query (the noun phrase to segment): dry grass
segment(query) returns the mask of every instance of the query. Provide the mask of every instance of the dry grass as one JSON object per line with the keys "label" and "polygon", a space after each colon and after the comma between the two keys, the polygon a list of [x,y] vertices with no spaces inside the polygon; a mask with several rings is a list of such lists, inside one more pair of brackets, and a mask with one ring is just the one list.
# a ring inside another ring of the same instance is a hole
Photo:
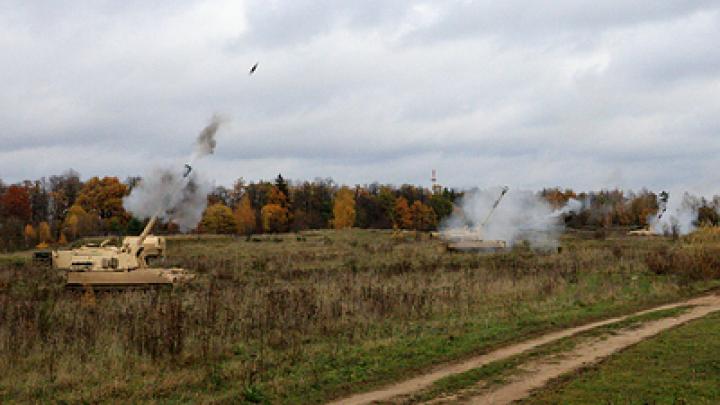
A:
{"label": "dry grass", "polygon": [[61,400],[74,401],[123,400],[139,401],[220,402],[316,402],[411,373],[440,361],[462,357],[527,335],[678,298],[711,285],[706,279],[682,280],[671,272],[659,272],[650,264],[658,249],[689,249],[699,241],[644,240],[608,237],[601,240],[576,235],[565,239],[563,253],[550,255],[519,249],[505,254],[446,253],[439,242],[421,235],[355,230],[284,235],[250,239],[173,240],[170,244],[172,265],[181,265],[202,275],[199,282],[178,290],[116,293],[66,293],[59,278],[46,270],[16,263],[5,264],[0,271],[0,362],[8,365],[0,377],[0,402]]}

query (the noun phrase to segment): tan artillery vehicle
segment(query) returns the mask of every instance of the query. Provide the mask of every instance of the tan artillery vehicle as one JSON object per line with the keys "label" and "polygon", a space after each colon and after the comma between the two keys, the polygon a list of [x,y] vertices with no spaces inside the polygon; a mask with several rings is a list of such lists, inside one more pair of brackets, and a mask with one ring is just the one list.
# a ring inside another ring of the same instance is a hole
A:
{"label": "tan artillery vehicle", "polygon": [[447,249],[453,251],[500,251],[508,249],[508,245],[506,241],[502,240],[495,240],[483,239],[482,234],[479,230],[472,230],[467,227],[465,228],[445,231],[441,232],[441,236],[446,242]]}
{"label": "tan artillery vehicle", "polygon": [[[669,194],[665,191],[662,191],[658,197],[658,212],[656,217],[655,224],[659,224],[661,219],[665,213],[667,209],[667,203],[669,198]],[[657,232],[652,222],[648,226],[642,229],[632,230],[627,233],[627,235],[632,236],[653,236],[660,235],[662,232]]]}
{"label": "tan artillery vehicle", "polygon": [[497,240],[483,239],[482,229],[487,225],[492,215],[503,197],[508,192],[508,187],[503,187],[500,195],[494,203],[488,214],[482,223],[478,226],[473,228],[467,227],[459,229],[452,229],[443,231],[439,234],[446,242],[447,249],[453,251],[484,251],[489,252],[506,250],[509,248],[508,243],[504,240]]}
{"label": "tan artillery vehicle", "polygon": [[149,260],[165,257],[166,241],[163,237],[149,235],[158,217],[153,216],[139,237],[130,236],[123,239],[121,246],[108,246],[109,239],[99,245],[87,244],[73,250],[60,250],[52,252],[52,268],[66,272],[66,287],[72,289],[78,288],[111,289],[144,288],[153,287],[172,286],[180,282],[192,279],[194,276],[178,268],[152,268],[148,266]]}

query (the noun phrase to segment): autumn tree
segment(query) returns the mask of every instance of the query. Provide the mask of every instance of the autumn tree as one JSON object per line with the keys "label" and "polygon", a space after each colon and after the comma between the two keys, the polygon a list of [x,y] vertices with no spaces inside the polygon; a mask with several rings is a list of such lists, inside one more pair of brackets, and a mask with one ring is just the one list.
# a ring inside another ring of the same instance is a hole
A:
{"label": "autumn tree", "polygon": [[236,208],[233,213],[237,227],[237,234],[248,235],[253,233],[256,227],[256,214],[248,195],[244,195],[240,200]]}
{"label": "autumn tree", "polygon": [[104,177],[101,179],[97,177],[93,177],[84,184],[76,200],[76,204],[82,207],[87,213],[99,216],[102,220],[105,229],[109,229],[111,224],[111,219],[115,218],[124,224],[128,221],[130,217],[124,209],[122,202],[122,198],[127,195],[128,187],[124,184],[116,177]]}
{"label": "autumn tree", "polygon": [[268,203],[261,208],[261,218],[263,230],[266,232],[283,232],[287,231],[290,218],[289,219],[288,201],[287,196],[275,186],[272,186],[269,191],[267,198]]}
{"label": "autumn tree", "polygon": [[333,217],[332,224],[335,229],[351,228],[354,224],[356,215],[354,193],[346,187],[343,187],[336,193],[333,205]]}
{"label": "autumn tree", "polygon": [[37,228],[37,237],[40,243],[48,244],[52,243],[53,239],[51,234],[51,230],[48,222],[44,221],[40,222]]}
{"label": "autumn tree", "polygon": [[96,233],[99,229],[100,224],[98,217],[88,213],[79,205],[72,205],[69,210],[62,227],[62,232],[73,240],[83,236],[87,236]]}
{"label": "autumn tree", "polygon": [[402,229],[409,229],[413,228],[413,220],[411,211],[407,200],[403,197],[396,198],[394,210],[395,214],[395,226]]}
{"label": "autumn tree", "polygon": [[27,245],[33,245],[37,237],[37,234],[34,228],[31,224],[27,224],[24,229],[24,234],[25,240]]}
{"label": "autumn tree", "polygon": [[217,234],[230,234],[235,232],[237,227],[236,222],[231,209],[222,203],[215,203],[206,209],[200,224],[200,228],[202,232]]}
{"label": "autumn tree", "polygon": [[432,208],[418,200],[416,200],[410,208],[411,215],[412,217],[413,229],[423,231],[428,231],[436,228],[437,222],[437,216]]}
{"label": "autumn tree", "polygon": [[51,222],[51,225],[54,229],[59,227],[65,219],[70,208],[75,202],[82,186],[78,172],[71,169],[60,175],[54,175],[49,177],[50,198],[50,205],[49,209]]}
{"label": "autumn tree", "polygon": [[27,189],[19,185],[10,185],[0,197],[0,203],[3,215],[7,217],[12,217],[25,222],[29,222],[31,218],[31,213],[32,213],[29,194]]}
{"label": "autumn tree", "polygon": [[278,232],[282,232],[286,229],[288,221],[287,213],[287,209],[276,203],[268,203],[261,210],[261,216],[263,231],[273,233]]}

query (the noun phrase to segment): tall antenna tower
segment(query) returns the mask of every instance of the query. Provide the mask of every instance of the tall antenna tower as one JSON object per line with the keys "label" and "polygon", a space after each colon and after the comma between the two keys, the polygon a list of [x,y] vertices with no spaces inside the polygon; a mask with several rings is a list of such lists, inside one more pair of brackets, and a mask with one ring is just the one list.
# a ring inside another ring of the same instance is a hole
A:
{"label": "tall antenna tower", "polygon": [[432,192],[435,194],[440,194],[442,189],[442,188],[437,182],[437,173],[436,169],[432,169],[431,184],[432,182]]}

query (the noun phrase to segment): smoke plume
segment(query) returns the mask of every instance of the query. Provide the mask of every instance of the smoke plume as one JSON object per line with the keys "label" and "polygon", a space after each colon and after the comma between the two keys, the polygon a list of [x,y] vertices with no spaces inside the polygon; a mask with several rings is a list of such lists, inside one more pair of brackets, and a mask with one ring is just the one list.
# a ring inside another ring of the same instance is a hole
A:
{"label": "smoke plume", "polygon": [[[193,163],[197,159],[213,153],[217,143],[215,137],[218,130],[224,120],[215,114],[209,123],[200,133],[197,138],[194,150],[190,158],[190,164],[186,165],[186,170],[181,164],[174,168],[156,168],[143,178],[130,194],[123,199],[123,205],[127,211],[140,218],[147,218],[156,215],[164,221],[171,221],[179,226],[181,231],[186,231],[195,227],[201,219],[207,204],[207,195],[212,191],[212,183],[206,179],[200,177]],[[191,167],[192,171],[186,177],[184,172]]]}
{"label": "smoke plume", "polygon": [[218,115],[214,115],[211,119],[211,121],[200,133],[197,138],[195,147],[191,161],[214,153],[215,148],[217,143],[215,137],[218,130],[225,121],[223,118]]}
{"label": "smoke plume", "polygon": [[196,172],[191,172],[188,178],[184,178],[179,170],[175,171],[164,168],[156,168],[135,187],[130,194],[123,199],[123,204],[126,210],[130,212],[135,216],[141,218],[148,218],[157,214],[160,219],[173,222],[178,225],[181,231],[186,231],[195,227],[200,220],[207,204],[207,195],[212,191],[212,183],[204,179],[200,179]]}
{"label": "smoke plume", "polygon": [[551,215],[557,217],[573,213],[577,214],[585,207],[586,203],[583,202],[574,198],[569,198],[566,205],[554,211]]}
{"label": "smoke plume", "polygon": [[656,215],[649,218],[650,228],[657,234],[670,234],[675,233],[681,235],[685,235],[695,231],[698,217],[698,211],[701,205],[700,199],[686,192],[679,198],[676,193],[671,193],[666,206],[666,212],[658,219]]}
{"label": "smoke plume", "polygon": [[501,192],[501,188],[493,188],[484,190],[474,190],[466,193],[460,202],[460,211],[452,215],[443,225],[443,231],[450,231],[467,229],[479,238],[487,240],[503,240],[512,245],[525,240],[534,248],[547,249],[558,247],[558,238],[564,227],[561,215],[578,210],[582,207],[581,201],[574,200],[563,208],[554,211],[548,203],[534,192],[511,189],[504,197],[484,227],[481,226]]}

